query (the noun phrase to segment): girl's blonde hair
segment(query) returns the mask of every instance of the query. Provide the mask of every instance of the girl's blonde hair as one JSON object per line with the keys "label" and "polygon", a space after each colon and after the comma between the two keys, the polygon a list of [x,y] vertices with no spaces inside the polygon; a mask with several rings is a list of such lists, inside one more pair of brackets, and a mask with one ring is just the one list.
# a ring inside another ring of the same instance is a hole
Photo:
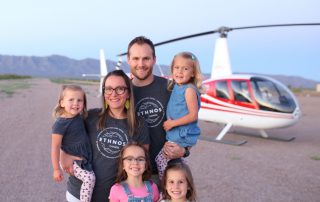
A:
{"label": "girl's blonde hair", "polygon": [[106,107],[106,102],[104,97],[105,89],[105,83],[107,79],[111,76],[115,76],[123,78],[125,82],[129,96],[129,108],[127,109],[125,108],[127,115],[128,129],[129,135],[133,136],[136,128],[137,128],[139,123],[136,118],[134,102],[133,92],[131,83],[129,77],[122,71],[124,70],[116,70],[109,72],[104,78],[102,84],[102,97],[101,95],[102,108],[99,114],[99,118],[97,128],[102,131],[105,127],[105,122],[106,120],[110,109]]}
{"label": "girl's blonde hair", "polygon": [[122,148],[119,155],[120,155],[119,159],[118,160],[118,171],[117,175],[116,182],[119,183],[127,179],[127,177],[128,177],[123,165],[124,157],[125,156],[123,156],[126,149],[130,147],[137,147],[141,148],[144,152],[146,162],[145,166],[146,166],[144,173],[142,175],[142,180],[145,181],[150,179],[152,173],[150,160],[149,157],[149,153],[145,147],[141,144],[136,142],[133,142],[129,143]]}
{"label": "girl's blonde hair", "polygon": [[182,162],[178,162],[172,163],[169,162],[167,167],[166,167],[164,175],[161,183],[163,188],[163,199],[166,199],[171,200],[171,196],[168,193],[166,188],[167,176],[168,171],[172,170],[176,171],[180,171],[184,173],[187,183],[188,184],[186,196],[187,200],[191,202],[195,202],[196,200],[196,191],[192,175],[191,171],[188,165]]}
{"label": "girl's blonde hair", "polygon": [[[204,89],[202,85],[202,75],[199,62],[197,58],[193,53],[189,52],[181,52],[177,54],[176,54],[173,59],[171,65],[171,74],[173,73],[174,63],[175,65],[175,60],[177,57],[181,57],[188,60],[192,61],[192,66],[194,73],[194,77],[191,78],[190,83],[192,83],[196,86],[200,93],[204,93]],[[170,81],[168,86],[168,90],[172,90],[175,83],[175,82],[172,78],[172,81]]]}
{"label": "girl's blonde hair", "polygon": [[88,114],[87,109],[87,102],[86,95],[84,91],[80,86],[76,85],[62,85],[57,104],[54,108],[53,113],[53,117],[56,118],[60,116],[65,112],[63,107],[61,107],[61,102],[63,99],[67,90],[72,91],[79,91],[83,93],[84,105],[83,110],[81,114],[84,117],[82,118],[86,118]]}

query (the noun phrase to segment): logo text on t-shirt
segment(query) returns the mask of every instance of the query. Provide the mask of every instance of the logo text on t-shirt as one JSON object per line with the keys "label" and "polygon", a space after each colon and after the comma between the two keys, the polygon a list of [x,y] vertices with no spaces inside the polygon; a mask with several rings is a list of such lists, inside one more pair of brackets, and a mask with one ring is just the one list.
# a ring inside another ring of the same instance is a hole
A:
{"label": "logo text on t-shirt", "polygon": [[121,129],[114,127],[108,127],[103,130],[98,134],[96,142],[96,145],[100,153],[104,156],[108,158],[117,158],[122,147],[128,143],[128,139],[126,135]]}
{"label": "logo text on t-shirt", "polygon": [[159,125],[163,119],[164,117],[164,108],[162,104],[157,100],[151,97],[147,97],[142,99],[137,103],[136,108],[138,118],[139,117],[143,117],[146,122],[148,123],[148,127],[155,127]]}

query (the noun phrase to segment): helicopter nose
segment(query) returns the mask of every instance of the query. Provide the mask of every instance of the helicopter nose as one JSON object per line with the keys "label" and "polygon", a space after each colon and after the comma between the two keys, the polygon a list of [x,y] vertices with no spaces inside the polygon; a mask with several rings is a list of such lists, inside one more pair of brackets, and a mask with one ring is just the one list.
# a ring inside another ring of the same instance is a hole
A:
{"label": "helicopter nose", "polygon": [[297,107],[293,114],[294,118],[300,118],[301,116],[301,111],[299,107]]}

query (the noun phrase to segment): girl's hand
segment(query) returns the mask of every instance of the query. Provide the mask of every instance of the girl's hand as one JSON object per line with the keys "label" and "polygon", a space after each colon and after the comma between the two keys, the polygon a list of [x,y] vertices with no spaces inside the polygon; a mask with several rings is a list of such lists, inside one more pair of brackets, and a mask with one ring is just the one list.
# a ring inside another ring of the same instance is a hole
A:
{"label": "girl's hand", "polygon": [[61,182],[63,179],[63,173],[59,170],[54,170],[53,175],[53,179],[58,182]]}
{"label": "girl's hand", "polygon": [[171,130],[174,126],[175,128],[174,124],[174,120],[170,119],[166,119],[168,120],[164,122],[163,126],[165,131],[168,131]]}

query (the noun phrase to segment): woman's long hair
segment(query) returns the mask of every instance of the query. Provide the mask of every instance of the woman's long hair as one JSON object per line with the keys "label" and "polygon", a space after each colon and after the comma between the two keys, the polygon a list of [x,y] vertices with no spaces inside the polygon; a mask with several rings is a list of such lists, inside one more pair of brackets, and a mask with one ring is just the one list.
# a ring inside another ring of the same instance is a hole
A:
{"label": "woman's long hair", "polygon": [[126,84],[127,89],[129,96],[129,109],[123,108],[126,110],[128,126],[129,135],[133,136],[134,133],[138,123],[137,122],[135,111],[134,102],[133,92],[131,82],[129,78],[123,71],[124,70],[116,70],[109,72],[104,78],[102,84],[103,88],[102,89],[102,94],[101,98],[102,104],[102,108],[99,114],[98,126],[97,126],[99,130],[103,130],[105,127],[105,123],[110,109],[106,107],[106,102],[104,97],[105,87],[105,83],[107,79],[111,76],[115,76],[123,78]]}

